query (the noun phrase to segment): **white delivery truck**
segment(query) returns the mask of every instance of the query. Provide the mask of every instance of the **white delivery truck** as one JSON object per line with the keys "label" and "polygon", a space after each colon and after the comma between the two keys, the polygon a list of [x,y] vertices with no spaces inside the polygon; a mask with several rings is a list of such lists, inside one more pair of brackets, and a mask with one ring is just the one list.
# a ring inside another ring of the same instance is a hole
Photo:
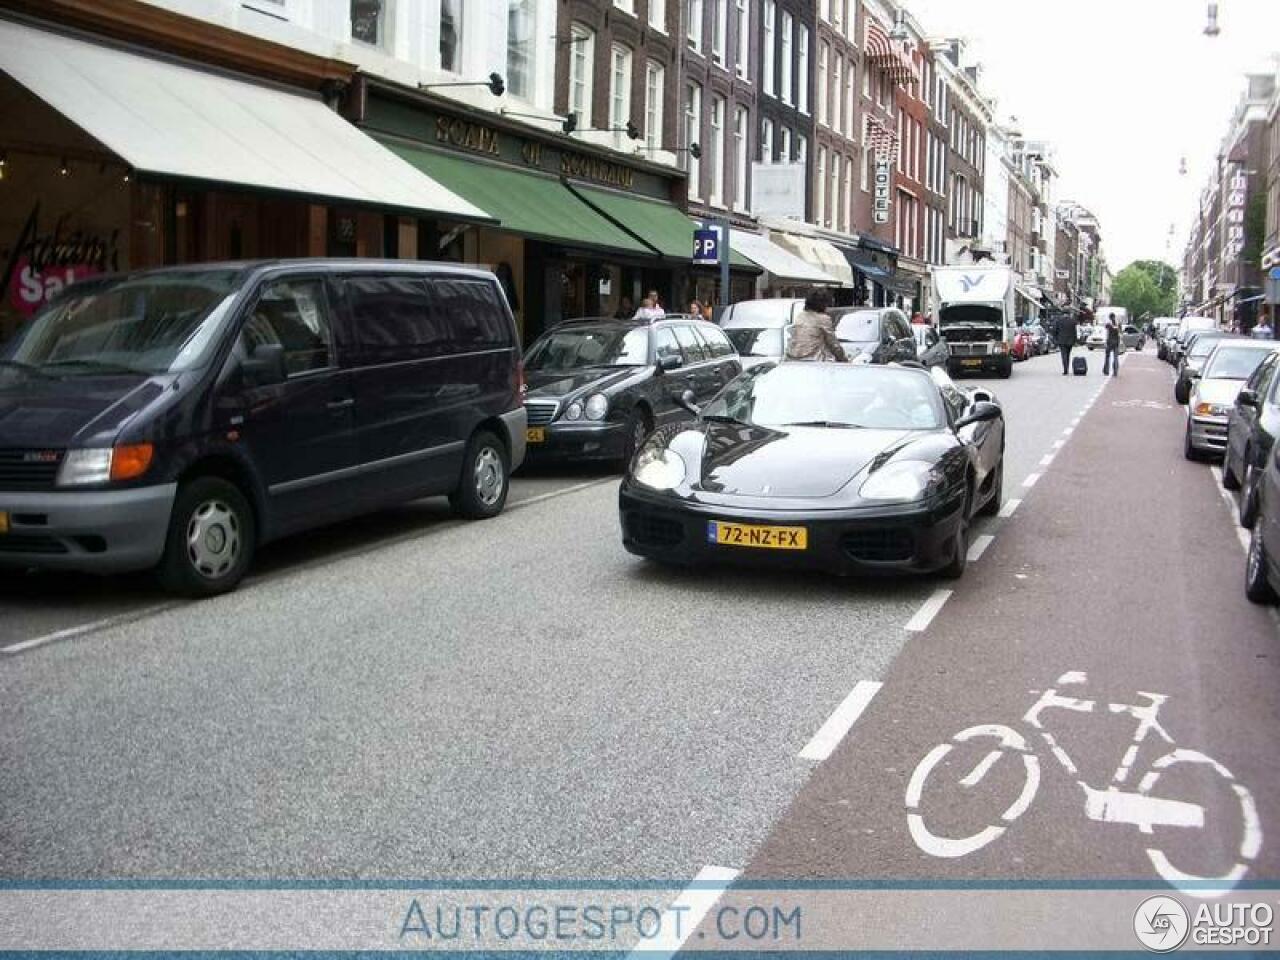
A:
{"label": "white delivery truck", "polygon": [[1011,376],[1013,362],[1010,350],[1017,323],[1015,309],[1016,284],[1014,270],[1000,265],[933,266],[933,302],[936,306],[936,324],[939,334],[947,343],[950,354],[948,372],[981,371],[992,372],[1003,378]]}

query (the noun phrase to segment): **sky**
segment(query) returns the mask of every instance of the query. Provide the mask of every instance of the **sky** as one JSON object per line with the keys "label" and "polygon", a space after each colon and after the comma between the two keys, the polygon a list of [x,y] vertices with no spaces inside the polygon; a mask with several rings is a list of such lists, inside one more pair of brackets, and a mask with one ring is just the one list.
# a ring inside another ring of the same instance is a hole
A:
{"label": "sky", "polygon": [[[1113,273],[1136,259],[1161,259],[1179,265],[1190,225],[1233,111],[1244,91],[1244,73],[1275,70],[1271,56],[1280,55],[1280,0],[1219,0],[1219,37],[1205,37],[1207,0],[904,0],[907,8],[931,38],[964,37],[968,62],[982,64],[981,89],[997,98],[997,116],[1004,122],[1014,115],[1025,137],[1053,143],[1060,177],[1056,198],[1076,200],[1094,212],[1102,227],[1104,252]],[[1184,156],[1188,173],[1178,174]]]}

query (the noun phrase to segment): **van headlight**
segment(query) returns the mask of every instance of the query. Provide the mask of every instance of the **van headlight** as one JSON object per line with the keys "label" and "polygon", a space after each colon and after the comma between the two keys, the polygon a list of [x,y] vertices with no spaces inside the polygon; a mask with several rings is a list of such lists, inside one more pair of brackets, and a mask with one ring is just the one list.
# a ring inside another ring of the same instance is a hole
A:
{"label": "van headlight", "polygon": [[653,490],[664,491],[674,489],[684,482],[687,474],[687,466],[682,457],[665,447],[654,443],[642,449],[635,460],[632,475],[636,482]]}
{"label": "van headlight", "polygon": [[71,449],[67,451],[59,467],[55,484],[60,487],[99,484],[106,484],[111,478],[111,471],[113,452],[112,448],[85,448],[81,449]]}
{"label": "van headlight", "polygon": [[919,500],[935,490],[941,484],[941,478],[931,463],[920,461],[896,461],[888,464],[872,473],[862,485],[859,492],[862,499],[890,502],[911,502]]}
{"label": "van headlight", "polygon": [[608,411],[608,398],[602,394],[598,393],[592,395],[587,399],[584,410],[586,419],[594,421],[603,420]]}

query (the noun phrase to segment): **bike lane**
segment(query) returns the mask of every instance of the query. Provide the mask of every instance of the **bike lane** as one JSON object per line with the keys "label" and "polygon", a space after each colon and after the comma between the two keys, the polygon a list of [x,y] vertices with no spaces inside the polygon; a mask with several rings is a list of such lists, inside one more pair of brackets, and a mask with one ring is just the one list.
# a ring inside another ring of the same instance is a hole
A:
{"label": "bike lane", "polygon": [[[1273,614],[1244,600],[1242,585],[1244,556],[1208,466],[1183,460],[1184,409],[1173,404],[1168,368],[1149,356],[1131,356],[1011,518],[1001,521],[994,543],[968,572],[931,626],[906,643],[877,694],[833,754],[822,763],[754,856],[742,877],[752,881],[985,881],[997,884],[1043,881],[1161,884],[1182,874],[1256,883],[1280,880],[1280,754],[1273,745],[1280,726],[1280,644]],[[919,814],[913,837],[908,814]]]}

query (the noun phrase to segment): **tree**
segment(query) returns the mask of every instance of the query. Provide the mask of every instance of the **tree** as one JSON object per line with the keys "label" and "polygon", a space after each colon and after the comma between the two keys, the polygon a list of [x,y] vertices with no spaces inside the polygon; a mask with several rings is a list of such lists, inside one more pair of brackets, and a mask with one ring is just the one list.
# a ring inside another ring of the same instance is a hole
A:
{"label": "tree", "polygon": [[1112,289],[1112,304],[1126,308],[1131,318],[1136,321],[1144,316],[1175,316],[1177,297],[1177,283],[1176,270],[1167,264],[1152,260],[1139,260],[1128,265],[1115,277]]}

